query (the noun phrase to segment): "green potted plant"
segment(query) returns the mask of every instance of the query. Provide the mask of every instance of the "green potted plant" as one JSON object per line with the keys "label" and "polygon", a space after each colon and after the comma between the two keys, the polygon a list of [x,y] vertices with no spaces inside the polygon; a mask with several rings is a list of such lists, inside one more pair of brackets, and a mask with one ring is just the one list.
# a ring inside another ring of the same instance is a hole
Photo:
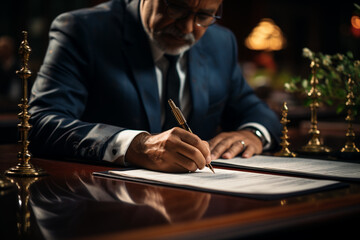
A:
{"label": "green potted plant", "polygon": [[[360,61],[354,59],[353,53],[349,52],[345,54],[340,54],[340,53],[332,55],[324,54],[320,52],[314,52],[307,48],[303,48],[303,56],[311,61],[315,61],[319,66],[316,72],[316,76],[319,82],[317,88],[321,94],[319,102],[327,105],[336,107],[336,112],[341,113],[346,110],[346,106],[348,86],[348,79],[351,78],[354,82],[353,91],[355,98],[354,100],[355,104],[353,108],[354,116],[358,115],[360,108]],[[309,78],[294,77],[284,84],[285,90],[292,93],[308,93],[311,88],[310,82],[312,75],[310,74]],[[307,107],[310,103],[311,99],[307,98],[304,102]]]}

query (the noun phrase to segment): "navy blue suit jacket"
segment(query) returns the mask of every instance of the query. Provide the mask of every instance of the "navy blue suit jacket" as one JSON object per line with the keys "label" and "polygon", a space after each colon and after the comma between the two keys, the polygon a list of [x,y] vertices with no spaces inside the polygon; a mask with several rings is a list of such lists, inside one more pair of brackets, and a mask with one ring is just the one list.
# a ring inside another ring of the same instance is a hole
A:
{"label": "navy blue suit jacket", "polygon": [[[53,22],[50,31],[50,40],[45,59],[32,89],[30,104],[31,123],[33,127],[30,134],[31,150],[35,153],[76,158],[101,160],[109,140],[117,133],[125,129],[138,129],[156,133],[161,132],[161,107],[152,55],[146,34],[143,29],[139,16],[139,0],[115,0],[92,8],[75,11],[58,16]],[[237,60],[237,48],[234,35],[228,30],[216,25],[208,27],[206,34],[188,51],[188,80],[190,85],[192,109],[188,122],[193,132],[206,141],[215,136],[220,126],[223,131],[235,130],[241,125],[252,121],[266,126],[276,143],[280,134],[280,124],[276,115],[261,101],[257,98],[242,76]]]}

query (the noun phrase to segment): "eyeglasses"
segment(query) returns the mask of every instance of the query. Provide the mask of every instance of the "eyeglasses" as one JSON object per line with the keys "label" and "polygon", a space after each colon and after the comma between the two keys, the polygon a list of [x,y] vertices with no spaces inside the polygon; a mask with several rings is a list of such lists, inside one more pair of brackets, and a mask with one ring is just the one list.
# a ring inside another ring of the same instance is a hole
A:
{"label": "eyeglasses", "polygon": [[213,24],[219,19],[221,19],[222,11],[222,3],[220,6],[216,14],[215,15],[207,14],[209,13],[194,12],[190,10],[187,7],[179,5],[168,0],[164,0],[164,2],[166,6],[166,12],[169,17],[175,20],[184,19],[190,15],[190,14],[194,14],[194,23],[198,26],[206,28],[207,27]]}

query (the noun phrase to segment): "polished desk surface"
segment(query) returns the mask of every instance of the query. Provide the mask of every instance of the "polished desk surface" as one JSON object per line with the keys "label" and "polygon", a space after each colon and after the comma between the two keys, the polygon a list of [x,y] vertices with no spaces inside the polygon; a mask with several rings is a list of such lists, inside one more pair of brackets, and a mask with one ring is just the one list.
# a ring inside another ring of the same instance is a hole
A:
{"label": "polished desk surface", "polygon": [[[344,239],[358,233],[360,214],[360,183],[349,183],[348,187],[275,200],[262,200],[159,186],[93,176],[92,172],[114,169],[114,166],[107,166],[47,159],[33,158],[30,163],[46,170],[49,175],[35,180],[29,187],[29,214],[16,204],[24,205],[24,199],[16,198],[16,191],[0,190],[0,204],[2,220],[0,227],[0,239],[17,239],[16,221],[21,224],[23,215],[28,217],[30,226],[22,234],[24,239],[139,239],[237,239],[241,237],[248,239],[291,239],[340,236]],[[16,154],[19,148],[15,145],[0,145],[0,167],[1,173],[17,164]],[[22,178],[12,178],[16,182],[27,181]],[[9,238],[2,238],[5,234]]]}

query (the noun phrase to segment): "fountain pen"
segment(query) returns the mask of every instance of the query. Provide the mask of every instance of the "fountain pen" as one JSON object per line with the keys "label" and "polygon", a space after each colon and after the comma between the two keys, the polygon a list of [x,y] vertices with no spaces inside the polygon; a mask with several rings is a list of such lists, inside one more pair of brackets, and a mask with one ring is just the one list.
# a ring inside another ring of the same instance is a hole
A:
{"label": "fountain pen", "polygon": [[[191,133],[192,133],[192,131],[188,125],[186,120],[181,111],[175,104],[172,99],[169,99],[168,102],[174,115],[179,125],[184,129]],[[209,164],[205,165],[215,174],[215,172],[210,162]]]}

